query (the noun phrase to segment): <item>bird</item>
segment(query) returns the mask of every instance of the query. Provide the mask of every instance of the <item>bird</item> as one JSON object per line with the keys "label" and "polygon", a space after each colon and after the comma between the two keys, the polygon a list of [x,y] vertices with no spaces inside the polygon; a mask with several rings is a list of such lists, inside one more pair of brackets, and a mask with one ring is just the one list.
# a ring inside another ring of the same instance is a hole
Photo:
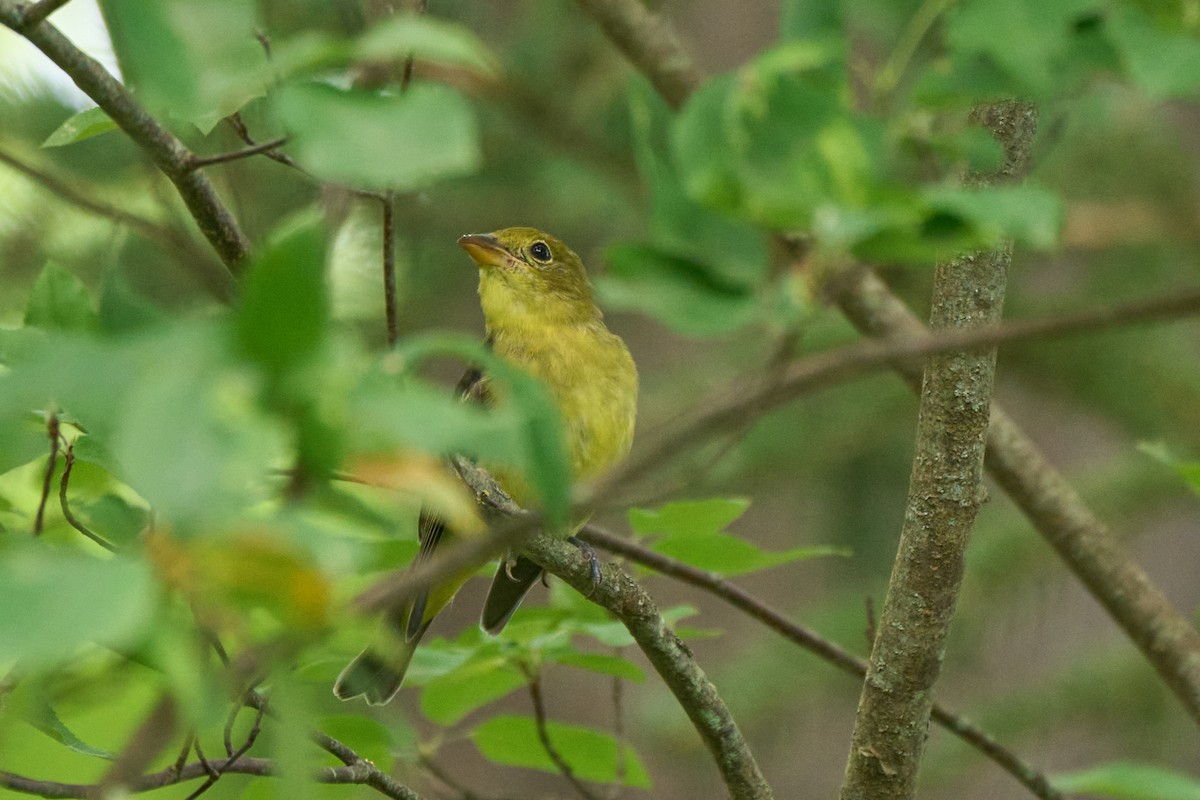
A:
{"label": "bird", "polygon": [[[489,233],[463,235],[457,240],[479,269],[478,291],[484,318],[487,344],[500,359],[542,381],[561,414],[572,480],[581,481],[599,475],[621,461],[631,449],[637,413],[638,375],[634,360],[623,340],[607,328],[581,258],[558,237],[531,227],[509,227]],[[393,634],[363,651],[337,678],[333,694],[344,701],[363,695],[369,705],[387,704],[399,690],[412,655],[434,617],[443,609],[482,563],[460,570],[420,593],[407,605],[386,617]],[[480,623],[490,635],[500,632],[543,571],[540,566],[520,554],[501,560],[487,595]],[[420,547],[414,565],[430,559],[439,546],[454,538],[454,532],[433,515],[423,514],[419,523]],[[469,368],[457,387],[462,397],[486,405],[494,404],[502,390],[479,368]],[[485,464],[516,503],[526,506],[537,498],[519,473]],[[563,533],[579,544],[572,536],[585,521],[579,520]],[[584,550],[598,576],[595,555]]]}

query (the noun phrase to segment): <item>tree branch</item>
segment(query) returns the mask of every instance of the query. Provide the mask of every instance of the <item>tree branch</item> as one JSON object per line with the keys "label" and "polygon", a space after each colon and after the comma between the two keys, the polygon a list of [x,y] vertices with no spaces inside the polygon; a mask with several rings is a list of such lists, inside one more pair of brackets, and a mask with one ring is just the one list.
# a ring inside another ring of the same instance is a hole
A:
{"label": "tree branch", "polygon": [[550,741],[547,723],[547,718],[540,676],[531,669],[527,669],[526,676],[534,715],[537,734],[544,750],[564,778],[584,800],[601,800],[579,780],[574,771]]}
{"label": "tree branch", "polygon": [[[1055,469],[1022,430],[997,404],[992,405],[986,459],[987,470],[1131,639],[1196,720],[1200,723],[1200,633],[1180,614],[1060,473]],[[677,87],[661,93],[668,102],[678,107],[703,79],[690,60],[675,36],[660,36],[637,27],[638,9],[629,9],[635,0],[578,0],[586,9],[601,6],[596,15],[621,15],[621,22],[602,26],[613,42],[653,82],[670,67],[681,78]],[[903,338],[925,333],[924,326],[870,269],[854,268],[825,287],[826,292],[859,331],[879,338]],[[911,386],[920,384],[921,365],[910,362],[892,365]],[[659,18],[657,27],[667,25]]]}
{"label": "tree branch", "polygon": [[[712,755],[733,800],[765,800],[773,796],[741,732],[714,686],[696,663],[690,651],[664,621],[654,601],[634,579],[616,565],[602,565],[600,580],[595,583],[590,560],[581,557],[578,548],[561,539],[539,533],[532,536],[523,547],[524,554],[548,571],[566,582],[591,601],[612,613],[621,621],[686,713]],[[524,514],[486,470],[460,462],[459,471],[468,485],[487,507],[506,514]]]}
{"label": "tree branch", "polygon": [[287,137],[278,137],[265,142],[252,144],[238,150],[207,156],[193,155],[191,160],[187,165],[187,169],[194,170],[209,166],[226,163],[274,151],[287,142]]}
{"label": "tree branch", "polygon": [[[589,524],[580,532],[580,538],[602,549],[703,590],[723,600],[793,643],[825,660],[847,674],[860,678],[867,674],[867,661],[852,654],[840,646],[797,624],[732,582],[654,551]],[[992,760],[1042,800],[1062,800],[1062,795],[1050,785],[1045,776],[963,716],[935,702],[932,707],[933,719]]]}
{"label": "tree branch", "polygon": [[[209,776],[209,769],[221,774],[241,774],[267,777],[278,773],[274,762],[268,759],[243,757],[238,759],[228,758],[211,760],[204,764],[197,762],[187,764],[177,771],[174,765],[155,773],[144,775],[124,785],[123,789],[132,793],[142,793]],[[418,794],[389,778],[368,762],[362,761],[353,765],[321,768],[314,773],[314,779],[321,783],[367,785],[387,797],[397,800],[421,800]],[[6,771],[0,771],[0,787],[16,792],[48,798],[88,800],[97,797],[98,785],[88,784],[76,784],[37,780]]]}
{"label": "tree branch", "polygon": [[[942,659],[963,575],[969,537],[983,499],[983,463],[996,357],[995,350],[955,351],[929,359],[924,374],[909,495],[898,548],[860,698],[841,794],[842,800],[906,800],[915,796],[917,777],[926,741],[932,702],[932,690],[940,674]],[[964,255],[936,265],[931,316],[931,329],[968,329],[995,325],[1001,317],[1012,245],[1005,244],[993,250]],[[1028,142],[1032,141],[1037,117],[1035,108],[1007,100],[981,109],[972,116],[998,120],[989,128],[1010,153],[1018,154],[1008,175],[1023,175],[1028,166]],[[1009,136],[1022,142],[1021,148],[1010,147]],[[993,179],[981,177],[973,182],[987,184]]]}
{"label": "tree branch", "polygon": [[64,457],[64,468],[60,479],[59,494],[60,507],[64,517],[68,524],[81,534],[103,548],[111,552],[116,552],[115,546],[88,528],[74,515],[69,506],[68,495],[69,480],[75,461],[73,450],[73,444],[68,444]]}
{"label": "tree branch", "polygon": [[97,103],[106,113],[145,152],[174,185],[202,232],[229,270],[224,291],[232,295],[233,276],[240,273],[249,252],[249,244],[233,216],[220,199],[211,183],[203,173],[189,168],[195,157],[183,143],[140,106],[124,86],[105,70],[102,65],[81,51],[54,26],[45,21],[25,26],[23,8],[10,0],[0,0],[0,23],[24,36],[67,74],[84,93]]}
{"label": "tree branch", "polygon": [[37,0],[22,11],[20,25],[22,30],[36,25],[67,4],[71,0]]}
{"label": "tree branch", "polygon": [[638,0],[577,0],[579,7],[596,22],[614,44],[651,82],[659,93],[672,108],[678,108],[704,78],[683,46],[674,29],[666,19],[648,9]]}

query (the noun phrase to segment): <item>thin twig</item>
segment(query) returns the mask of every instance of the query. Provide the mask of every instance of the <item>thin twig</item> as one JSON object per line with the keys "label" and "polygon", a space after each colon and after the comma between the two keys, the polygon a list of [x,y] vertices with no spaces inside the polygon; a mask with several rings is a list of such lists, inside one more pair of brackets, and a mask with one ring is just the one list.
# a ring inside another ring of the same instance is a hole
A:
{"label": "thin twig", "polygon": [[[616,760],[615,779],[608,794],[610,800],[616,800],[622,793],[622,787],[625,783],[628,767],[628,760],[626,754],[623,693],[624,693],[624,680],[618,676],[614,676],[611,683],[611,697],[613,709],[613,737],[616,744]],[[614,648],[614,654],[619,656],[621,648]]]}
{"label": "thin twig", "polygon": [[[240,114],[236,112],[230,116],[226,118],[226,122],[230,125],[238,136],[250,147],[256,147],[260,144],[252,137]],[[279,163],[307,174],[296,161],[273,146],[261,152],[262,154]]]}
{"label": "thin twig", "polygon": [[136,101],[125,86],[118,81],[97,61],[84,53],[50,23],[44,20],[35,25],[23,26],[24,15],[21,7],[10,0],[0,0],[0,23],[21,34],[69,76],[151,159],[173,183],[202,233],[229,269],[222,286],[213,288],[231,296],[234,284],[233,275],[241,273],[249,252],[249,242],[203,172],[188,169],[188,164],[194,156],[184,144]]}
{"label": "thin twig", "polygon": [[[210,773],[206,781],[189,795],[185,800],[194,800],[207,791],[219,780],[221,776],[234,767],[243,756],[249,751],[256,741],[261,731],[261,724],[266,708],[265,704],[257,710],[255,719],[249,732],[243,744]],[[199,743],[197,740],[196,745],[197,756],[200,756]]]}
{"label": "thin twig", "polygon": [[398,340],[398,312],[397,307],[395,263],[395,197],[393,192],[387,191],[381,201],[382,210],[383,244],[382,251],[387,341],[389,349],[394,348]]}
{"label": "thin twig", "polygon": [[418,757],[418,764],[427,772],[450,789],[458,794],[461,800],[482,800],[481,796],[458,782],[449,774],[439,766],[429,757],[421,753]]}
{"label": "thin twig", "polygon": [[575,776],[574,771],[554,746],[549,737],[544,699],[541,688],[540,674],[531,669],[525,669],[534,714],[535,724],[539,740],[546,753],[565,779],[584,800],[602,800],[593,793]]}
{"label": "thin twig", "polygon": [[59,496],[61,510],[66,521],[77,531],[98,545],[111,552],[117,551],[115,546],[88,528],[74,515],[69,506],[68,495],[69,482],[75,459],[73,452],[73,443],[68,443],[64,456],[64,468],[60,479]]}
{"label": "thin twig", "polygon": [[807,393],[826,388],[883,368],[911,364],[913,360],[951,351],[990,347],[1025,339],[1063,336],[1200,314],[1200,290],[1189,290],[1154,299],[1090,309],[1064,315],[933,334],[921,328],[900,338],[866,341],[824,351],[797,362],[790,367],[784,380],[738,396],[732,400],[702,413],[627,462],[607,479],[604,485],[630,485],[661,463],[727,429],[741,425],[747,416],[760,416]]}
{"label": "thin twig", "polygon": [[[847,674],[860,678],[866,676],[867,662],[814,632],[791,621],[782,614],[735,584],[712,573],[701,570],[610,533],[593,524],[588,524],[578,535],[593,545],[703,590],[723,600],[795,644],[825,660]],[[992,760],[1042,800],[1063,800],[1063,796],[1049,784],[1045,776],[964,717],[935,702],[932,716],[937,722]]]}
{"label": "thin twig", "polygon": [[[986,468],[1090,592],[1132,640],[1196,720],[1200,723],[1200,633],[1172,604],[1067,481],[997,403],[992,405]],[[606,6],[602,13],[625,18],[601,26],[615,45],[651,80],[669,104],[678,108],[701,83],[703,76],[675,34],[660,35],[656,29],[670,26],[660,18],[653,26],[639,27],[635,20],[646,10],[635,0],[578,0],[582,6]],[[861,332],[880,338],[907,337],[923,333],[925,328],[906,305],[869,269],[854,267],[824,288],[843,313]],[[892,366],[911,387],[919,389],[922,364],[898,362]],[[662,79],[668,74],[680,79],[674,82]]]}
{"label": "thin twig", "polygon": [[207,156],[193,156],[187,167],[193,170],[209,166],[238,160],[274,151],[287,142],[287,137],[278,137],[261,143],[253,144],[241,149],[224,153]]}
{"label": "thin twig", "polygon": [[184,739],[184,743],[173,765],[173,768],[176,778],[181,775],[184,768],[191,753],[193,744],[195,740],[195,732],[188,732]]}
{"label": "thin twig", "polygon": [[60,429],[59,420],[56,413],[51,412],[47,420],[47,431],[51,444],[49,458],[44,476],[40,497],[35,517],[33,532],[35,537],[40,536],[42,532],[44,523],[44,514],[50,491],[50,487],[58,456],[60,436]]}
{"label": "thin twig", "polygon": [[[352,766],[326,767],[316,770],[312,776],[320,783],[340,785],[366,785],[394,800],[420,800],[420,795],[385,775],[368,763],[364,761]],[[0,771],[0,787],[17,792],[47,798],[82,800],[94,800],[101,786],[93,784],[75,784],[38,780],[6,771]],[[177,776],[173,765],[159,772],[144,775],[122,787],[130,793],[142,793],[207,776],[206,768],[197,762],[185,766]],[[230,758],[213,761],[210,766],[224,774],[239,774],[266,777],[277,775],[278,771],[274,762],[269,759],[244,757],[229,765]]]}
{"label": "thin twig", "polygon": [[20,28],[22,30],[36,25],[67,4],[71,0],[40,0],[26,7],[21,15]]}
{"label": "thin twig", "polygon": [[[774,795],[761,773],[747,742],[716,688],[700,668],[689,649],[675,634],[660,614],[655,602],[627,572],[612,564],[603,565],[597,581],[592,560],[581,558],[577,547],[559,538],[537,534],[524,543],[525,555],[581,593],[591,602],[609,611],[622,623],[689,718],[701,739],[710,752],[732,800],[767,800]],[[527,526],[538,517],[521,511],[490,473],[458,458],[456,465],[464,480],[483,504],[504,513],[520,515],[504,534],[510,536],[512,528]],[[495,537],[481,537],[496,542]]]}
{"label": "thin twig", "polygon": [[[748,415],[759,416],[811,392],[826,389],[883,368],[910,368],[913,360],[949,351],[996,345],[1025,339],[1065,335],[1200,314],[1200,291],[1193,290],[1145,301],[1087,310],[1066,316],[1008,323],[991,328],[932,334],[922,328],[901,338],[867,341],[825,351],[795,363],[788,371],[787,379],[698,413],[627,461],[588,492],[582,491],[573,508],[583,513],[612,499],[652,470],[743,421]],[[500,501],[493,508],[512,518],[482,536],[439,550],[439,557],[386,577],[359,594],[354,602],[366,612],[378,611],[402,603],[416,592],[461,568],[482,562],[510,547],[519,547],[541,517]],[[469,473],[479,468],[461,459],[455,464],[470,486]],[[1086,552],[1070,553],[1072,563],[1084,560]],[[1141,603],[1140,598],[1121,601],[1125,605]],[[1147,634],[1138,631],[1135,641],[1145,640]],[[1197,674],[1197,700],[1200,704],[1200,678]],[[1188,669],[1200,674],[1200,662]],[[1186,632],[1180,628],[1173,634],[1181,638]],[[995,429],[997,416],[994,410],[991,423]],[[1126,567],[1138,568],[1125,558]],[[1110,552],[1117,544],[1105,545]],[[1087,565],[1093,571],[1100,565]],[[498,495],[484,499],[495,501]],[[1074,548],[1068,541],[1063,547]]]}

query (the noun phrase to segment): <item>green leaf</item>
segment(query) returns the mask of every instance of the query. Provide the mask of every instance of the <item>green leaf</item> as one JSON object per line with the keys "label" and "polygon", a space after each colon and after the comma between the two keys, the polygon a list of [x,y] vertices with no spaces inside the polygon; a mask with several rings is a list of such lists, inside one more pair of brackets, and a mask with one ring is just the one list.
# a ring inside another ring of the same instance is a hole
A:
{"label": "green leaf", "polygon": [[240,109],[249,99],[263,95],[270,76],[266,54],[255,35],[259,27],[255,2],[251,0],[160,0],[150,3],[127,0],[102,0],[101,6],[123,74],[138,93],[139,99],[153,110],[194,123],[206,134],[219,120]]}
{"label": "green leaf", "polygon": [[973,2],[956,4],[948,16],[947,40],[958,52],[983,55],[1001,68],[1015,82],[1013,88],[1030,97],[1048,96],[1073,84],[1068,78],[1078,62],[1073,58],[1082,33],[1076,23],[1102,10],[1104,0],[1059,0],[1050,4],[1039,0],[974,0]]}
{"label": "green leaf", "polygon": [[652,510],[634,508],[629,510],[629,521],[635,533],[642,535],[680,535],[701,536],[717,534],[743,515],[751,502],[744,498],[713,498],[704,500],[673,502]]}
{"label": "green leaf", "polygon": [[55,262],[48,262],[32,288],[25,312],[25,325],[48,330],[85,330],[93,327],[96,317],[91,298],[87,290],[75,275]]}
{"label": "green leaf", "polygon": [[[116,473],[181,533],[202,530],[214,522],[275,494],[271,469],[279,464],[284,450],[284,437],[279,420],[268,416],[259,405],[260,387],[257,376],[230,357],[224,329],[192,326],[156,330],[153,344],[141,347],[134,367],[112,366],[129,377],[111,384],[101,399],[118,407],[100,420],[117,430],[97,432],[97,438],[110,445],[112,456],[120,467]],[[90,421],[104,412],[98,408],[84,418],[90,432],[96,430]],[[92,389],[84,386],[77,397],[89,400]]]}
{"label": "green leaf", "polygon": [[458,335],[432,334],[408,337],[395,351],[394,357],[410,368],[435,355],[449,355],[479,366],[495,381],[504,386],[514,412],[520,416],[517,431],[518,452],[509,457],[519,458],[526,478],[538,494],[550,526],[560,528],[566,524],[569,507],[570,469],[563,437],[561,415],[546,389],[540,382],[504,361],[476,340]]}
{"label": "green leaf", "polygon": [[20,659],[27,664],[50,662],[71,657],[83,645],[94,642],[110,647],[118,647],[132,641],[152,620],[156,589],[146,564],[118,558],[103,560],[72,553],[30,546],[8,549],[0,563],[0,660]]}
{"label": "green leaf", "polygon": [[98,312],[100,327],[104,332],[123,333],[143,329],[151,325],[165,321],[163,312],[130,289],[120,271],[115,269],[108,271],[102,280]]}
{"label": "green leaf", "polygon": [[1200,800],[1200,779],[1151,765],[1122,762],[1113,762],[1077,772],[1057,775],[1051,778],[1051,784],[1060,791],[1073,794],[1083,794],[1115,800]]}
{"label": "green leaf", "polygon": [[77,515],[82,515],[91,523],[90,527],[104,538],[118,546],[135,541],[150,522],[150,513],[144,509],[135,507],[119,496],[110,493],[103,495],[97,499],[86,503],[71,503],[72,509]]}
{"label": "green leaf", "polygon": [[426,15],[404,13],[393,15],[378,23],[359,39],[354,49],[358,59],[370,61],[384,61],[409,58],[469,68],[485,75],[494,75],[498,69],[498,60],[471,30],[461,25]]}
{"label": "green leaf", "polygon": [[767,233],[758,228],[716,212],[692,200],[684,189],[678,171],[671,162],[668,135],[675,116],[647,80],[639,79],[631,83],[629,100],[638,169],[651,192],[650,223],[652,242],[656,247],[705,265],[716,274],[738,285],[757,285],[766,274],[768,263]]}
{"label": "green leaf", "polygon": [[645,681],[645,673],[640,667],[626,659],[613,655],[590,653],[581,653],[574,650],[566,650],[559,652],[551,653],[547,656],[553,661],[557,663],[640,683]]}
{"label": "green leaf", "polygon": [[1140,442],[1138,446],[1138,450],[1171,469],[1196,493],[1200,495],[1200,461],[1184,461],[1175,456],[1164,442]]}
{"label": "green leaf", "polygon": [[961,218],[969,223],[980,246],[994,244],[1004,238],[1009,237],[1038,249],[1049,249],[1055,246],[1065,221],[1065,211],[1060,198],[1051,191],[1027,183],[1019,186],[1003,186],[981,189],[939,187],[925,191],[925,197],[933,212],[933,216],[944,214]]}
{"label": "green leaf", "polygon": [[470,103],[454,91],[437,84],[414,83],[400,96],[335,88],[319,83],[285,85],[274,97],[273,107],[282,125],[292,137],[291,152],[300,163],[315,174],[328,180],[364,187],[409,191],[424,188],[442,179],[470,174],[482,163],[477,125]]}
{"label": "green leaf", "polygon": [[748,541],[726,534],[670,536],[654,542],[651,546],[656,551],[703,570],[725,576],[734,576],[764,569],[796,561],[828,556],[847,556],[851,553],[846,549],[830,547],[799,547],[777,552],[767,551]]}
{"label": "green leaf", "polygon": [[[504,715],[489,720],[474,730],[471,737],[479,751],[491,761],[504,765],[524,767],[557,774],[558,770],[539,740],[535,721],[531,717]],[[617,743],[612,736],[589,727],[548,721],[546,727],[550,743],[580,779],[612,784],[618,780]],[[622,757],[625,767],[623,784],[639,788],[650,788],[650,782],[644,766],[632,748],[622,744]]]}
{"label": "green leaf", "polygon": [[1196,95],[1200,90],[1200,39],[1188,32],[1163,30],[1134,5],[1122,4],[1108,16],[1108,25],[1132,79],[1150,95],[1160,98],[1186,97]]}
{"label": "green leaf", "polygon": [[744,499],[710,499],[671,503],[654,510],[633,509],[629,511],[630,524],[637,534],[657,537],[651,544],[652,549],[697,568],[720,575],[733,576],[809,558],[834,555],[849,555],[846,550],[828,547],[800,547],[778,552],[767,551],[750,542],[722,532],[724,528],[742,515],[750,503]]}
{"label": "green leaf", "polygon": [[43,148],[59,147],[81,141],[104,133],[117,128],[116,124],[100,107],[94,107],[74,114],[61,124],[42,144]]}
{"label": "green leaf", "polygon": [[35,728],[71,750],[83,755],[110,760],[115,759],[116,755],[109,751],[92,746],[79,738],[64,724],[51,705],[43,700],[34,701],[33,707],[27,709],[25,720]]}
{"label": "green leaf", "polygon": [[343,742],[361,756],[387,771],[391,757],[392,736],[388,727],[379,721],[361,714],[330,715],[321,717],[317,729]]}
{"label": "green leaf", "polygon": [[682,111],[673,132],[674,158],[690,197],[703,204],[772,229],[810,227],[816,210],[831,203],[857,207],[867,203],[878,180],[878,163],[884,140],[878,124],[852,112],[840,65],[844,46],[836,37],[817,41],[792,41],[768,51],[737,73],[712,79],[694,94]]}
{"label": "green leaf", "polygon": [[277,377],[311,360],[322,342],[329,313],[325,287],[325,243],[320,221],[306,215],[293,221],[276,234],[256,260],[245,279],[242,298],[236,321],[238,338],[243,349],[273,377]]}
{"label": "green leaf", "polygon": [[420,704],[422,712],[430,719],[442,725],[454,725],[471,712],[510,693],[525,684],[525,677],[505,659],[497,657],[471,661],[429,682],[421,694]]}
{"label": "green leaf", "polygon": [[606,256],[611,271],[596,280],[597,290],[604,303],[615,308],[640,311],[656,318],[674,330],[687,335],[701,337],[727,333],[741,327],[754,318],[757,308],[755,294],[750,288],[730,282],[702,263],[649,246],[639,245],[616,245],[608,249]]}

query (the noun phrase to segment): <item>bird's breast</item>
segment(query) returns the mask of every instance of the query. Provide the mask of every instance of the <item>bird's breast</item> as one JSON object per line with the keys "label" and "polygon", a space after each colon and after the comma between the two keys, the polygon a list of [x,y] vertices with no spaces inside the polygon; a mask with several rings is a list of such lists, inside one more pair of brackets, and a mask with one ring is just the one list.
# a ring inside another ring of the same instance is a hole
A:
{"label": "bird's breast", "polygon": [[500,357],[540,379],[548,389],[563,418],[566,442],[575,480],[585,479],[603,472],[626,455],[632,443],[637,404],[637,375],[634,363],[623,341],[598,322],[576,326],[551,326],[540,332],[522,331],[519,336],[500,330],[491,331],[494,350]]}

